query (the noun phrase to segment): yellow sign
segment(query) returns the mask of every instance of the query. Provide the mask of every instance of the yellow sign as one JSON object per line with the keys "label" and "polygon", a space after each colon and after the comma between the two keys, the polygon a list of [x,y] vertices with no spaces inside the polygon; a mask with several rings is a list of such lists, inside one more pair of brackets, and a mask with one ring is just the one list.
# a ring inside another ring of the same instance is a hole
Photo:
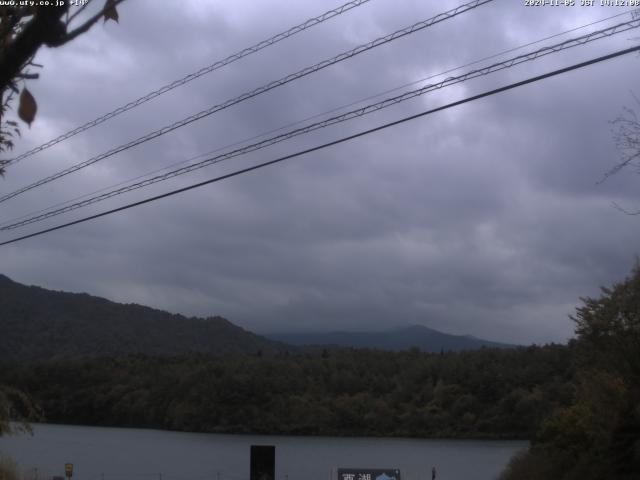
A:
{"label": "yellow sign", "polygon": [[73,464],[71,463],[66,463],[65,466],[65,473],[67,477],[72,477],[73,471]]}

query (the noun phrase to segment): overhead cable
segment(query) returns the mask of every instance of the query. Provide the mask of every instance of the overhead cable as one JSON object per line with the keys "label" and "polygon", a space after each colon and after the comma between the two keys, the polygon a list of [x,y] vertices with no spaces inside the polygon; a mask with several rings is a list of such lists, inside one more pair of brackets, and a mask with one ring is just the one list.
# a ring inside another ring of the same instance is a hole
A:
{"label": "overhead cable", "polygon": [[45,208],[38,209],[10,219],[0,222],[0,228],[9,224],[80,200],[130,183],[157,173],[204,158],[208,157],[215,153],[243,144],[309,121],[318,118],[334,113],[359,104],[403,89],[449,73],[493,59],[554,38],[628,14],[630,12],[623,12],[585,24],[539,39],[472,61],[463,65],[450,68],[442,72],[430,75],[383,91],[330,109],[263,132],[216,148],[181,161],[172,163],[160,168],[152,170],[90,192],[55,204]]}
{"label": "overhead cable", "polygon": [[176,88],[252,54],[260,51],[294,35],[326,21],[370,1],[371,0],[353,0],[310,19],[289,29],[213,63],[168,84],[137,99],[115,109],[95,119],[69,131],[14,158],[7,161],[5,168],[39,152],[103,123],[125,112],[141,105],[155,98]]}
{"label": "overhead cable", "polygon": [[248,92],[166,126],[87,160],[74,165],[12,192],[0,196],[0,203],[10,199],[25,192],[70,174],[119,153],[151,140],[227,108],[313,73],[377,47],[411,34],[476,8],[494,0],[475,0],[392,33],[323,61]]}
{"label": "overhead cable", "polygon": [[474,70],[455,77],[449,77],[437,83],[429,84],[417,89],[317,122],[290,131],[183,167],[122,187],[53,210],[2,226],[0,230],[4,231],[11,230],[53,217],[141,188],[181,175],[236,157],[253,152],[298,136],[375,112],[433,91],[499,71],[555,53],[640,27],[640,19],[626,22],[552,45]]}
{"label": "overhead cable", "polygon": [[542,42],[622,16],[627,15],[631,12],[626,11],[585,24],[539,39],[472,61],[463,65],[450,68],[442,72],[424,77],[345,104],[330,109],[263,132],[216,148],[181,161],[172,163],[160,168],[145,172],[136,176],[82,195],[60,202],[48,207],[35,210],[14,218],[0,222],[0,228],[9,224],[77,201],[130,183],[157,173],[204,158],[208,157],[215,153],[246,143],[306,122],[311,120],[325,116],[382,96],[447,74],[471,66],[505,55]]}
{"label": "overhead cable", "polygon": [[112,209],[42,230],[6,241],[0,242],[0,246],[11,244],[92,220],[149,203],[230,178],[298,157],[336,145],[367,135],[422,117],[457,106],[510,90],[548,78],[562,74],[631,53],[640,51],[640,46],[637,46],[621,50],[586,61],[513,83],[457,101],[372,128],[364,131],[281,157],[204,181]]}

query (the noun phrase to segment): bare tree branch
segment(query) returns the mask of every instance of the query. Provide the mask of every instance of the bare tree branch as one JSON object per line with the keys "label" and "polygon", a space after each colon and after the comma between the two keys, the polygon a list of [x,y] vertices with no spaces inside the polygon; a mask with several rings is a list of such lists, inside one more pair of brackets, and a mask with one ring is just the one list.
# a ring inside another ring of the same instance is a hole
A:
{"label": "bare tree branch", "polygon": [[39,74],[37,73],[19,73],[16,77],[16,78],[23,79],[37,79],[39,78]]}
{"label": "bare tree branch", "polygon": [[69,18],[67,22],[67,28],[71,22],[80,14],[91,4],[92,0],[87,0],[85,4],[78,8]]}
{"label": "bare tree branch", "polygon": [[11,83],[43,44],[56,43],[59,38],[65,34],[65,27],[60,19],[69,6],[65,5],[56,7],[52,6],[38,8],[32,19],[28,21],[24,27],[8,46],[0,52],[0,91],[7,89]]}
{"label": "bare tree branch", "polygon": [[[60,2],[62,5],[26,5],[20,6],[0,5],[0,152],[12,149],[15,136],[20,134],[17,123],[3,119],[6,112],[10,109],[14,94],[18,94],[18,81],[39,79],[39,74],[31,72],[29,67],[43,67],[33,62],[35,55],[41,46],[58,47],[64,45],[90,29],[100,18],[118,20],[117,6],[125,0],[103,0],[102,8],[94,15],[87,19],[78,27],[69,32],[69,24],[82,13],[92,0],[88,0],[70,16],[69,2]],[[20,95],[19,117],[31,125],[37,110],[37,102],[25,87]],[[0,160],[0,176],[4,175],[5,160]]]}
{"label": "bare tree branch", "polygon": [[[640,135],[640,120],[634,108],[628,107],[623,107],[623,113],[614,120],[609,123],[612,125],[612,136],[616,146],[621,155],[621,160],[613,167],[605,173],[603,177],[597,184],[600,184],[623,169],[631,167],[637,169],[640,174]],[[640,108],[640,99],[631,92],[638,108]]]}
{"label": "bare tree branch", "polygon": [[[80,35],[86,32],[99,20],[104,17],[104,15],[108,8],[112,8],[123,2],[125,0],[107,0],[101,10],[93,16],[88,19],[83,24],[72,31],[68,33],[63,37],[62,36],[60,45],[66,43]],[[51,45],[54,46],[60,46],[58,45]]]}
{"label": "bare tree branch", "polygon": [[[10,43],[0,51],[0,91],[4,91],[13,79],[22,71],[28,59],[33,57],[42,44],[52,47],[59,47],[88,31],[99,19],[104,17],[106,12],[123,2],[125,0],[105,0],[103,7],[97,13],[71,32],[67,32],[67,24],[60,19],[68,12],[68,4],[57,6],[35,7],[35,13]],[[11,24],[12,28],[30,12],[23,10],[9,11],[10,21],[7,27]]]}

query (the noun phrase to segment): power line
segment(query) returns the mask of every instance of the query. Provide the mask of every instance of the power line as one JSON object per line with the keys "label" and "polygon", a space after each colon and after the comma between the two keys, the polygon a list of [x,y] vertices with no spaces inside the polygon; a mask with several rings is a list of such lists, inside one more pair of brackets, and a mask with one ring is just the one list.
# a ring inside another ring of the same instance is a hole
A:
{"label": "power line", "polygon": [[391,122],[348,136],[291,154],[204,181],[174,190],[139,201],[63,224],[9,240],[0,243],[0,247],[6,245],[82,223],[168,197],[256,170],[317,151],[367,135],[431,114],[500,93],[545,79],[634,52],[640,51],[640,46],[636,46],[566,67],[520,81],[438,107]]}
{"label": "power line", "polygon": [[185,164],[221,151],[268,135],[341,110],[358,104],[423,82],[474,65],[505,55],[542,42],[622,16],[628,15],[630,11],[626,11],[569,29],[543,38],[520,45],[444,71],[389,89],[331,109],[281,126],[241,140],[208,151],[197,155],[139,175],[79,196],[60,202],[48,207],[36,210],[0,223],[0,231],[4,226],[11,227],[10,224],[26,218],[35,216],[42,213],[77,201],[149,176],[174,167]]}
{"label": "power line", "polygon": [[438,89],[501,70],[528,61],[534,60],[548,54],[553,53],[629,30],[640,26],[640,21],[627,22],[553,45],[494,64],[482,69],[474,70],[458,77],[450,77],[441,82],[429,85],[377,103],[370,105],[276,136],[176,170],[124,187],[39,215],[7,225],[3,226],[0,230],[9,230],[40,221],[140,188],[220,162],[238,156],[261,149],[266,147],[315,130],[339,123],[377,111],[426,93]]}
{"label": "power line", "polygon": [[353,0],[317,16],[309,19],[304,22],[244,49],[188,75],[163,86],[158,89],[143,96],[97,118],[65,133],[8,161],[5,167],[13,164],[48,148],[105,122],[125,112],[141,105],[157,97],[189,82],[266,48],[310,28],[370,1],[371,0]]}
{"label": "power line", "polygon": [[621,23],[601,30],[596,31],[502,61],[480,69],[476,69],[456,77],[449,77],[437,83],[427,85],[422,87],[324,120],[245,146],[163,174],[159,175],[56,209],[18,221],[0,227],[4,231],[10,230],[41,221],[59,215],[141,188],[218,163],[248,153],[256,151],[306,133],[340,123],[372,113],[439,89],[493,73],[564,50],[640,27],[640,19]]}
{"label": "power line", "polygon": [[133,147],[151,140],[239,103],[313,73],[382,45],[411,34],[476,8],[494,0],[475,0],[397,31],[323,61],[248,92],[178,121],[127,143],[114,148],[104,153],[51,175],[0,197],[0,203],[10,199],[20,194],[70,174]]}

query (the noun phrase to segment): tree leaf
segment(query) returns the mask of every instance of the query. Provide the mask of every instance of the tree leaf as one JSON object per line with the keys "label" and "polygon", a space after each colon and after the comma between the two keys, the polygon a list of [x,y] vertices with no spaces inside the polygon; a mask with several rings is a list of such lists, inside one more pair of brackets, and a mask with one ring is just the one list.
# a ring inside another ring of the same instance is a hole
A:
{"label": "tree leaf", "polygon": [[105,23],[108,20],[113,20],[117,23],[118,23],[119,17],[116,7],[113,1],[114,0],[107,0],[107,1],[104,8],[104,19]]}
{"label": "tree leaf", "polygon": [[37,104],[33,95],[29,92],[26,86],[22,91],[20,95],[20,100],[19,104],[18,113],[19,117],[30,126],[34,119],[37,111]]}

